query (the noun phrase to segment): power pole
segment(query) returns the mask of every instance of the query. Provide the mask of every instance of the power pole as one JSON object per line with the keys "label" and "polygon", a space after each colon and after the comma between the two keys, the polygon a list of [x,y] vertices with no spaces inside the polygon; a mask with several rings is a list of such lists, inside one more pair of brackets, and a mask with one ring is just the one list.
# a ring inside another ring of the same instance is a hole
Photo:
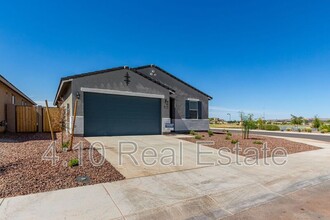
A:
{"label": "power pole", "polygon": [[229,121],[231,121],[231,114],[229,113],[226,114],[229,116]]}

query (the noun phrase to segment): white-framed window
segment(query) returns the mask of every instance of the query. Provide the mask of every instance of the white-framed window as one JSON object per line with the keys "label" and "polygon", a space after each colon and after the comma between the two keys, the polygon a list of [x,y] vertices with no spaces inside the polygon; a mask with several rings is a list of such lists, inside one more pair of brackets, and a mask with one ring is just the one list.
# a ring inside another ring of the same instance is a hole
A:
{"label": "white-framed window", "polygon": [[189,99],[187,100],[186,101],[186,119],[201,119],[201,113],[202,107],[201,109],[202,104],[201,101],[193,99],[194,100]]}
{"label": "white-framed window", "polygon": [[198,119],[198,101],[189,101],[189,111],[190,119]]}
{"label": "white-framed window", "polygon": [[15,96],[13,94],[11,98],[11,103],[14,104],[15,104]]}

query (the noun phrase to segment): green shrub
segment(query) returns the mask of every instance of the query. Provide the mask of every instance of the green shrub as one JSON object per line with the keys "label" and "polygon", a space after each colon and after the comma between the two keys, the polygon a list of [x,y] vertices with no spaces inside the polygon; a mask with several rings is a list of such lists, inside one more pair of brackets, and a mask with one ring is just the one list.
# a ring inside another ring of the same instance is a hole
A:
{"label": "green shrub", "polygon": [[253,144],[262,145],[264,143],[261,141],[254,141]]}
{"label": "green shrub", "polygon": [[193,130],[192,130],[188,133],[191,135],[195,135],[197,133]]}
{"label": "green shrub", "polygon": [[227,131],[227,136],[231,137],[232,135],[232,133],[228,132]]}
{"label": "green shrub", "polygon": [[250,129],[258,129],[258,127],[259,127],[255,121],[252,121],[250,124]]}
{"label": "green shrub", "polygon": [[231,137],[230,136],[226,136],[225,140],[231,140]]}
{"label": "green shrub", "polygon": [[199,139],[197,140],[202,139],[202,136],[200,135],[195,135],[195,139]]}
{"label": "green shrub", "polygon": [[321,133],[326,133],[330,132],[330,125],[327,125],[323,124],[319,129]]}
{"label": "green shrub", "polygon": [[312,123],[312,127],[314,128],[318,128],[316,129],[320,128],[323,124],[323,122],[316,116],[315,115],[313,122]]}
{"label": "green shrub", "polygon": [[70,142],[68,141],[64,142],[63,141],[62,148],[68,148],[70,144]]}
{"label": "green shrub", "polygon": [[79,160],[75,158],[76,159],[71,159],[68,164],[69,167],[72,167],[80,165],[79,164]]}
{"label": "green shrub", "polygon": [[298,130],[298,132],[301,132],[302,131],[299,127]]}
{"label": "green shrub", "polygon": [[270,124],[267,124],[263,126],[262,127],[261,129],[263,130],[272,131],[280,131],[280,127],[279,126]]}
{"label": "green shrub", "polygon": [[208,133],[209,137],[213,136],[214,134],[214,132],[210,130],[208,130]]}
{"label": "green shrub", "polygon": [[232,144],[236,144],[240,141],[236,140],[232,140],[231,142]]}
{"label": "green shrub", "polygon": [[291,128],[287,128],[286,131],[292,131],[292,129]]}
{"label": "green shrub", "polygon": [[305,128],[304,131],[305,132],[311,133],[312,131],[312,129],[310,128]]}
{"label": "green shrub", "polygon": [[320,132],[324,134],[324,133],[328,133],[328,130],[326,129],[322,129]]}

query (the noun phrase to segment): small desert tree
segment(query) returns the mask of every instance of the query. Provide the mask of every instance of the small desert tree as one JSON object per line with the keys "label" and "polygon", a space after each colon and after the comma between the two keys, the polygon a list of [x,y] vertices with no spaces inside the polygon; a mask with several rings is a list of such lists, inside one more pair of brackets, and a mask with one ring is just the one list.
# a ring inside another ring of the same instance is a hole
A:
{"label": "small desert tree", "polygon": [[259,118],[256,123],[257,123],[258,129],[262,129],[264,127],[265,121],[261,118]]}
{"label": "small desert tree", "polygon": [[312,123],[312,127],[315,128],[319,129],[322,125],[323,124],[322,121],[317,117],[319,116],[315,116],[313,122]]}
{"label": "small desert tree", "polygon": [[243,139],[249,139],[250,130],[255,124],[254,120],[253,119],[253,114],[251,114],[245,115],[242,111],[240,114],[242,130],[242,135]]}
{"label": "small desert tree", "polygon": [[61,146],[63,146],[64,142],[63,135],[64,137],[64,132],[67,128],[68,124],[67,126],[66,117],[66,110],[64,105],[63,104],[63,99],[61,99],[58,103],[58,105],[60,109],[60,115],[59,122],[61,129]]}
{"label": "small desert tree", "polygon": [[300,116],[301,117],[294,116],[296,115],[291,115],[291,124],[294,125],[302,125],[304,122],[304,118]]}

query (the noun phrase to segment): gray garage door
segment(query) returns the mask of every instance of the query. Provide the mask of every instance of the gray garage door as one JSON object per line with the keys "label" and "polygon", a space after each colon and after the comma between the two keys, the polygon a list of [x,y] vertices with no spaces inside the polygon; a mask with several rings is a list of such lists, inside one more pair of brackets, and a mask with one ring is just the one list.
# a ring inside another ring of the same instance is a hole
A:
{"label": "gray garage door", "polygon": [[84,136],[107,136],[128,135],[161,134],[161,99],[127,96],[91,93],[84,93]]}

